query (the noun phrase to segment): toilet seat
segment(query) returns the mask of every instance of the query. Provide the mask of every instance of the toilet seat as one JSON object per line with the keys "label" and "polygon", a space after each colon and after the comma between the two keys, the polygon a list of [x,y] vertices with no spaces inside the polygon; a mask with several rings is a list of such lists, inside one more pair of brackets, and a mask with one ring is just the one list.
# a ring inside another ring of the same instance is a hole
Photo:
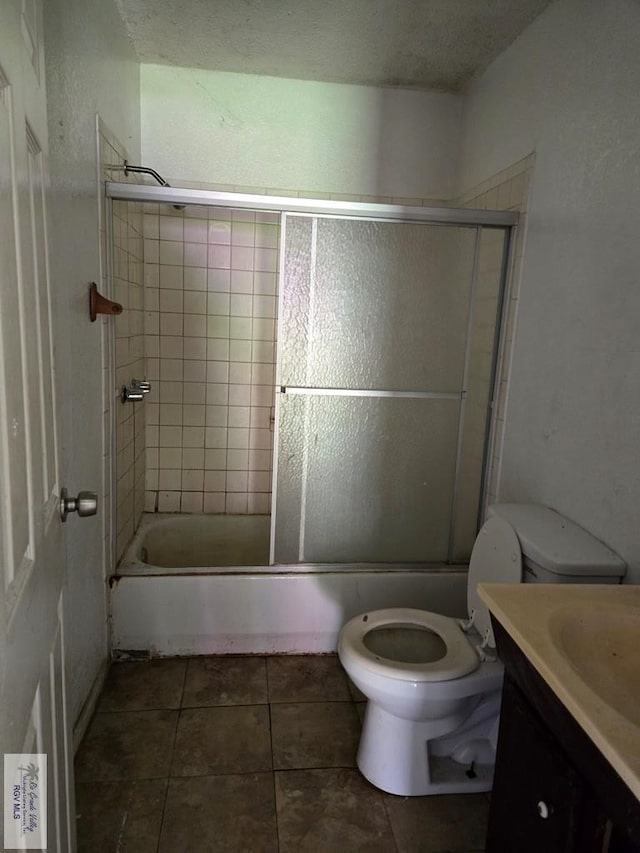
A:
{"label": "toilet seat", "polygon": [[[343,628],[341,634],[341,655],[353,656],[365,669],[385,677],[422,682],[432,682],[458,679],[476,670],[480,663],[479,657],[456,620],[438,613],[408,608],[392,608],[361,615],[350,620]],[[412,663],[390,659],[373,652],[364,644],[364,637],[375,628],[404,626],[429,630],[441,638],[446,647],[445,654],[437,660],[427,663]]]}
{"label": "toilet seat", "polygon": [[492,517],[483,525],[476,538],[470,560],[467,583],[467,603],[470,622],[481,637],[484,645],[495,649],[495,643],[489,610],[479,596],[477,589],[478,583],[505,583],[520,584],[522,575],[522,555],[519,540],[512,526],[501,517]]}

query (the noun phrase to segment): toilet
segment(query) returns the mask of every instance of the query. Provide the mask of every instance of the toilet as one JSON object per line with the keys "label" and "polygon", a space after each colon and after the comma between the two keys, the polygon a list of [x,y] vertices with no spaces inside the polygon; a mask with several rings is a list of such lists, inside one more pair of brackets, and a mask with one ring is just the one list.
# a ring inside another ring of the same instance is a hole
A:
{"label": "toilet", "polygon": [[478,534],[470,560],[467,584],[468,619],[462,620],[425,610],[406,608],[383,609],[362,614],[348,621],[339,634],[338,654],[346,673],[368,700],[357,757],[358,768],[371,783],[383,791],[403,796],[488,791],[492,786],[503,675],[503,667],[496,654],[489,613],[477,594],[478,582],[593,583],[620,583],[627,566],[615,553],[578,525],[547,507],[534,504],[501,503],[489,508],[488,519]]}

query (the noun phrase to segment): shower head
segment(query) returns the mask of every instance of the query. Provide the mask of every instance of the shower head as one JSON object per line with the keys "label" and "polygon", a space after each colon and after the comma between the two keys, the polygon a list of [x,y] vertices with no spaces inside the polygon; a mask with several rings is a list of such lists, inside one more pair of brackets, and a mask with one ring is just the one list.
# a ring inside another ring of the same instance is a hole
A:
{"label": "shower head", "polygon": [[[124,162],[124,174],[127,175],[130,173],[139,173],[151,175],[161,186],[167,187],[171,186],[159,173],[150,167],[130,165],[126,159]],[[174,209],[179,210],[184,210],[186,205],[173,205]]]}

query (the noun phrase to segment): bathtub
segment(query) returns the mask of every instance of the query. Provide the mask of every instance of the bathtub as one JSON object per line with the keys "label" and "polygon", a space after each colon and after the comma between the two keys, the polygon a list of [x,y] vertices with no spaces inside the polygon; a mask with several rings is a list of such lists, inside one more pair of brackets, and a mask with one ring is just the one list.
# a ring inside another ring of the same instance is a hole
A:
{"label": "bathtub", "polygon": [[358,613],[383,607],[420,607],[459,617],[466,614],[466,568],[440,565],[339,564],[267,565],[269,516],[146,514],[110,583],[110,612],[112,647],[116,656],[160,655],[324,653],[336,651],[338,634],[343,624]]}

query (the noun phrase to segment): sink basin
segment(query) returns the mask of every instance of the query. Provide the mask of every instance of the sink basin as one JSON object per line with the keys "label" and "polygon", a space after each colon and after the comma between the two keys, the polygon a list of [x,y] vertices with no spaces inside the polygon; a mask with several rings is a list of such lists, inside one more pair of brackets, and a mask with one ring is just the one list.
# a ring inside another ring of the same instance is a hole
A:
{"label": "sink basin", "polygon": [[589,689],[629,722],[640,727],[640,608],[632,605],[590,602],[584,602],[560,608],[551,615],[549,627],[552,641],[560,653],[567,659],[574,671]]}

